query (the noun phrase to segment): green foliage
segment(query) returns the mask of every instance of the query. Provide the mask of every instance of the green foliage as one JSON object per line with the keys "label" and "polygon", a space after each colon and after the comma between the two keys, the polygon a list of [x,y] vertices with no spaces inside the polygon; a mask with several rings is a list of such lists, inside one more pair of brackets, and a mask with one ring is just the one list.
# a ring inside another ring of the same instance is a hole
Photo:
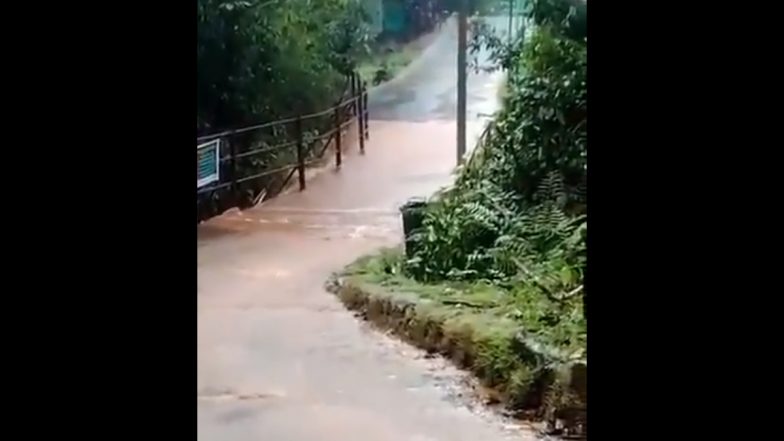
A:
{"label": "green foliage", "polygon": [[541,189],[537,194],[538,202],[519,209],[520,197],[514,193],[502,191],[491,182],[485,181],[470,191],[457,191],[433,203],[428,209],[423,227],[416,235],[418,253],[407,265],[407,270],[416,278],[426,281],[453,280],[489,280],[504,286],[531,285],[541,294],[556,298],[563,296],[578,287],[582,282],[586,259],[585,238],[587,228],[584,216],[570,216],[562,209],[568,198],[561,182],[555,173],[543,181]]}
{"label": "green foliage", "polygon": [[[471,369],[488,386],[500,392],[511,407],[537,406],[545,391],[536,389],[536,384],[544,379],[557,367],[585,357],[585,325],[580,298],[551,299],[524,283],[509,287],[482,281],[443,280],[439,282],[423,283],[414,280],[404,274],[405,255],[401,249],[386,249],[374,255],[362,258],[349,266],[340,276],[347,278],[342,283],[361,287],[369,295],[412,302],[417,305],[412,316],[405,314],[406,332],[416,343],[451,356],[460,364]],[[434,339],[427,339],[435,327],[441,330]]]}
{"label": "green foliage", "polygon": [[560,34],[568,38],[579,40],[587,38],[587,4],[586,0],[529,0],[529,15],[535,24],[542,26],[551,26],[558,30]]}
{"label": "green foliage", "polygon": [[483,141],[467,165],[460,170],[455,185],[437,196],[428,206],[422,228],[414,234],[416,255],[404,265],[407,273],[417,279],[430,283],[448,281],[487,281],[505,289],[518,302],[509,316],[526,324],[527,331],[548,336],[547,340],[557,347],[578,348],[585,345],[585,323],[583,313],[583,281],[586,264],[587,91],[586,85],[587,39],[573,37],[573,24],[578,16],[569,0],[555,1],[533,1],[529,11],[531,23],[536,23],[529,36],[499,50],[498,63],[505,63],[508,70],[508,86],[503,109],[483,137]]}
{"label": "green foliage", "polygon": [[[561,383],[551,386],[551,373],[585,358],[586,336],[583,281],[586,264],[587,92],[586,87],[587,39],[576,30],[585,17],[571,0],[531,1],[528,37],[502,46],[499,39],[488,35],[483,44],[496,44],[496,60],[506,68],[508,81],[503,108],[466,165],[460,169],[454,186],[438,194],[426,208],[423,224],[413,235],[415,255],[406,262],[400,252],[384,255],[364,265],[370,270],[367,277],[392,289],[414,292],[428,300],[428,306],[446,316],[445,330],[451,322],[456,333],[467,327],[474,353],[474,371],[490,385],[498,385],[514,406],[554,409],[554,413],[573,404],[570,390]],[[517,329],[514,338],[509,339],[509,322]]]}
{"label": "green foliage", "polygon": [[[318,111],[333,106],[347,87],[347,74],[355,69],[356,61],[367,47],[368,27],[365,12],[359,0],[197,0],[197,134],[202,135]],[[296,155],[294,123],[222,138],[222,154],[258,152],[240,157],[234,164],[224,163],[222,173],[227,175],[236,168],[238,177],[254,176],[266,171],[280,170],[294,162]],[[246,209],[265,195],[283,188],[286,172],[272,173],[237,185],[237,189],[225,189],[200,195],[197,201],[197,220],[208,218],[235,206]],[[328,130],[333,123],[331,115],[303,121],[306,160],[314,159],[316,147],[309,139]],[[283,145],[289,148],[272,148]]]}
{"label": "green foliage", "polygon": [[536,29],[529,40],[519,42],[515,51],[504,57],[503,62],[510,64],[504,111],[497,118],[490,146],[484,175],[492,176],[505,188],[512,189],[530,202],[540,182],[552,171],[559,172],[570,192],[570,197],[584,191],[587,163],[587,89],[586,84],[587,52],[585,42],[559,38],[550,26]]}
{"label": "green foliage", "polygon": [[472,53],[476,53],[483,47],[490,51],[491,58],[496,63],[491,66],[479,66],[474,63],[476,69],[494,70],[500,68],[507,70],[516,71],[520,68],[520,57],[523,53],[522,49],[527,35],[526,29],[532,27],[546,28],[558,37],[584,43],[587,38],[587,3],[583,0],[523,0],[525,20],[520,24],[521,28],[513,31],[514,39],[509,40],[508,36],[496,35],[489,26],[481,19],[474,21],[470,46]]}
{"label": "green foliage", "polygon": [[356,57],[367,44],[367,28],[364,11],[356,0],[251,0],[245,1],[197,0],[197,124],[200,131],[215,130],[317,110],[329,106],[341,90],[343,76],[353,69]]}

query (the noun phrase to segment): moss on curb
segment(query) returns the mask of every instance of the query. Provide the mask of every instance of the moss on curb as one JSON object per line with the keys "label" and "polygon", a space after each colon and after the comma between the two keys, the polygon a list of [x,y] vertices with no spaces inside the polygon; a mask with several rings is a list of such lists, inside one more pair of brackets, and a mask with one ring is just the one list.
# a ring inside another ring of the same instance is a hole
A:
{"label": "moss on curb", "polygon": [[[386,256],[399,250],[387,251],[378,255],[363,257],[351,265],[341,274],[334,277],[330,284],[330,290],[336,294],[346,307],[380,328],[391,331],[406,342],[432,353],[438,353],[450,359],[459,366],[472,372],[484,385],[491,401],[501,402],[512,410],[526,411],[527,416],[554,419],[567,408],[585,408],[585,364],[571,364],[567,370],[555,363],[537,345],[529,344],[522,337],[520,324],[498,314],[492,289],[461,301],[459,295],[450,295],[447,302],[443,295],[444,286],[414,286],[404,278],[391,275],[380,277],[389,268],[384,268]],[[440,298],[436,293],[440,289]]]}
{"label": "moss on curb", "polygon": [[516,352],[515,334],[516,330],[511,324],[484,326],[480,323],[488,318],[478,314],[464,314],[456,315],[434,302],[409,294],[397,293],[363,280],[361,276],[350,276],[341,280],[335,291],[342,302],[350,309],[358,312],[362,318],[381,328],[393,331],[400,338],[431,353],[439,353],[453,360],[458,366],[472,371],[489,389],[494,398],[513,407],[537,407],[542,403],[536,401],[531,393],[537,378],[531,364],[525,362],[525,354]]}

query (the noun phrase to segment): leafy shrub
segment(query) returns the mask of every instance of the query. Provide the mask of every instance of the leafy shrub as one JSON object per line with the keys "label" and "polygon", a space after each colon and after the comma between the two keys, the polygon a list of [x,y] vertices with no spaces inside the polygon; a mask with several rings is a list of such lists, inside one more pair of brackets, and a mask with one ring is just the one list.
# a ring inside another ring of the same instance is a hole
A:
{"label": "leafy shrub", "polygon": [[540,26],[554,26],[557,31],[562,35],[568,38],[578,40],[587,38],[587,5],[586,0],[529,0],[529,13],[534,23]]}
{"label": "leafy shrub", "polygon": [[[582,315],[582,284],[586,262],[587,92],[586,88],[587,40],[576,30],[581,20],[572,0],[533,1],[528,17],[535,26],[529,37],[499,49],[497,59],[509,67],[508,88],[504,106],[468,164],[460,170],[455,185],[436,197],[427,208],[423,227],[414,234],[417,252],[405,266],[409,274],[422,281],[463,280],[486,280],[508,288],[511,296],[518,292],[535,293],[551,305],[540,311],[552,311],[555,304],[573,327],[563,335],[561,344],[572,344],[585,330]],[[533,321],[555,326],[559,317],[544,317]],[[488,38],[485,42],[499,41]]]}
{"label": "leafy shrub", "polygon": [[197,125],[200,132],[213,131],[320,110],[334,101],[342,86],[343,76],[353,69],[354,60],[366,45],[368,36],[367,17],[359,2],[343,0],[295,0],[279,1],[257,0],[238,1],[216,0],[197,0]]}

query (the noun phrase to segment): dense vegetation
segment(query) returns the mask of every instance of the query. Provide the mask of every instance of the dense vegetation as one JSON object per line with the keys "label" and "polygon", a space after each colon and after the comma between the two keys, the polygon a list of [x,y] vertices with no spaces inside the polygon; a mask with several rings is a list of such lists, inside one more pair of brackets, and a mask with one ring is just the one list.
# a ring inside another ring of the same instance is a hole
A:
{"label": "dense vegetation", "polygon": [[587,94],[586,81],[587,54],[586,5],[580,0],[532,0],[527,3],[526,32],[515,32],[516,41],[494,33],[475,19],[474,46],[488,45],[495,55],[495,67],[507,70],[507,84],[503,107],[451,187],[439,192],[424,208],[422,223],[407,240],[407,254],[396,248],[362,258],[344,271],[334,286],[346,306],[426,350],[441,353],[472,372],[486,385],[490,399],[496,399],[527,416],[544,417],[555,433],[560,419],[570,435],[585,434],[586,372],[586,332],[584,274],[586,267]]}
{"label": "dense vegetation", "polygon": [[[197,0],[197,132],[198,136],[319,111],[331,107],[348,93],[348,75],[356,70],[358,62],[368,54],[371,44],[379,36],[371,34],[368,3],[363,0]],[[238,177],[253,177],[271,170],[282,170],[245,181],[230,189],[225,188],[200,194],[197,200],[197,221],[209,218],[235,206],[243,208],[282,189],[288,172],[285,168],[293,164],[296,157],[294,138],[297,130],[293,123],[221,139],[222,157],[234,150],[243,157],[234,164],[221,163],[221,176],[227,176],[236,168]],[[449,0],[401,1],[405,17],[405,39],[432,28],[442,15],[438,11],[446,7]],[[333,114],[303,122],[307,159],[313,159],[322,148],[314,140],[334,128]],[[288,149],[276,149],[281,145],[289,145]],[[245,154],[251,151],[264,151],[258,154]]]}
{"label": "dense vegetation", "polygon": [[[362,0],[197,0],[197,126],[200,134],[309,112],[329,106],[342,90],[344,76],[355,69],[358,59],[367,54],[375,39],[409,40],[433,29],[438,21],[457,9],[457,0],[389,0],[389,4],[398,3],[405,26],[396,34],[371,35],[370,30],[369,2]],[[472,9],[488,4],[495,4],[500,0],[468,0]]]}
{"label": "dense vegetation", "polygon": [[197,125],[200,132],[216,130],[285,117],[326,107],[334,100],[343,84],[343,76],[353,69],[354,61],[368,37],[366,19],[358,2],[351,0],[252,0],[243,1],[198,0],[197,57]]}
{"label": "dense vegetation", "polygon": [[423,226],[413,237],[415,255],[406,264],[407,273],[422,282],[462,281],[488,283],[503,289],[522,304],[517,315],[531,334],[557,347],[568,348],[582,358],[585,346],[585,330],[583,281],[586,264],[586,200],[587,154],[586,131],[587,118],[585,4],[578,0],[535,0],[529,2],[529,35],[505,46],[492,36],[478,37],[485,43],[495,44],[498,63],[508,68],[508,86],[503,109],[469,162],[460,172],[455,185],[439,194],[427,207]]}
{"label": "dense vegetation", "polygon": [[[369,37],[367,17],[361,3],[354,0],[197,0],[197,134],[202,135],[319,111],[333,106],[348,90],[348,74],[353,71]],[[233,207],[247,208],[265,196],[281,190],[289,173],[287,169],[296,162],[296,134],[298,130],[293,123],[221,138],[222,157],[233,151],[241,155],[235,164],[225,162],[221,164],[221,176],[229,176],[234,169],[237,177],[261,176],[238,183],[236,187],[201,193],[197,199],[197,221],[207,219]],[[315,139],[335,126],[333,114],[303,121],[306,160],[315,158],[322,149]]]}

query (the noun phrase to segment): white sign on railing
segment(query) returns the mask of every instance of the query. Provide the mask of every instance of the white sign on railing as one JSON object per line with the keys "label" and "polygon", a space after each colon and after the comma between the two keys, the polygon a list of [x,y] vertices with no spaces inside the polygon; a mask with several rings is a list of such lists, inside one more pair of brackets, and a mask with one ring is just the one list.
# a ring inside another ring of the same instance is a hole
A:
{"label": "white sign on railing", "polygon": [[220,138],[197,146],[197,189],[213,182],[218,182],[220,178],[219,156],[220,154]]}

